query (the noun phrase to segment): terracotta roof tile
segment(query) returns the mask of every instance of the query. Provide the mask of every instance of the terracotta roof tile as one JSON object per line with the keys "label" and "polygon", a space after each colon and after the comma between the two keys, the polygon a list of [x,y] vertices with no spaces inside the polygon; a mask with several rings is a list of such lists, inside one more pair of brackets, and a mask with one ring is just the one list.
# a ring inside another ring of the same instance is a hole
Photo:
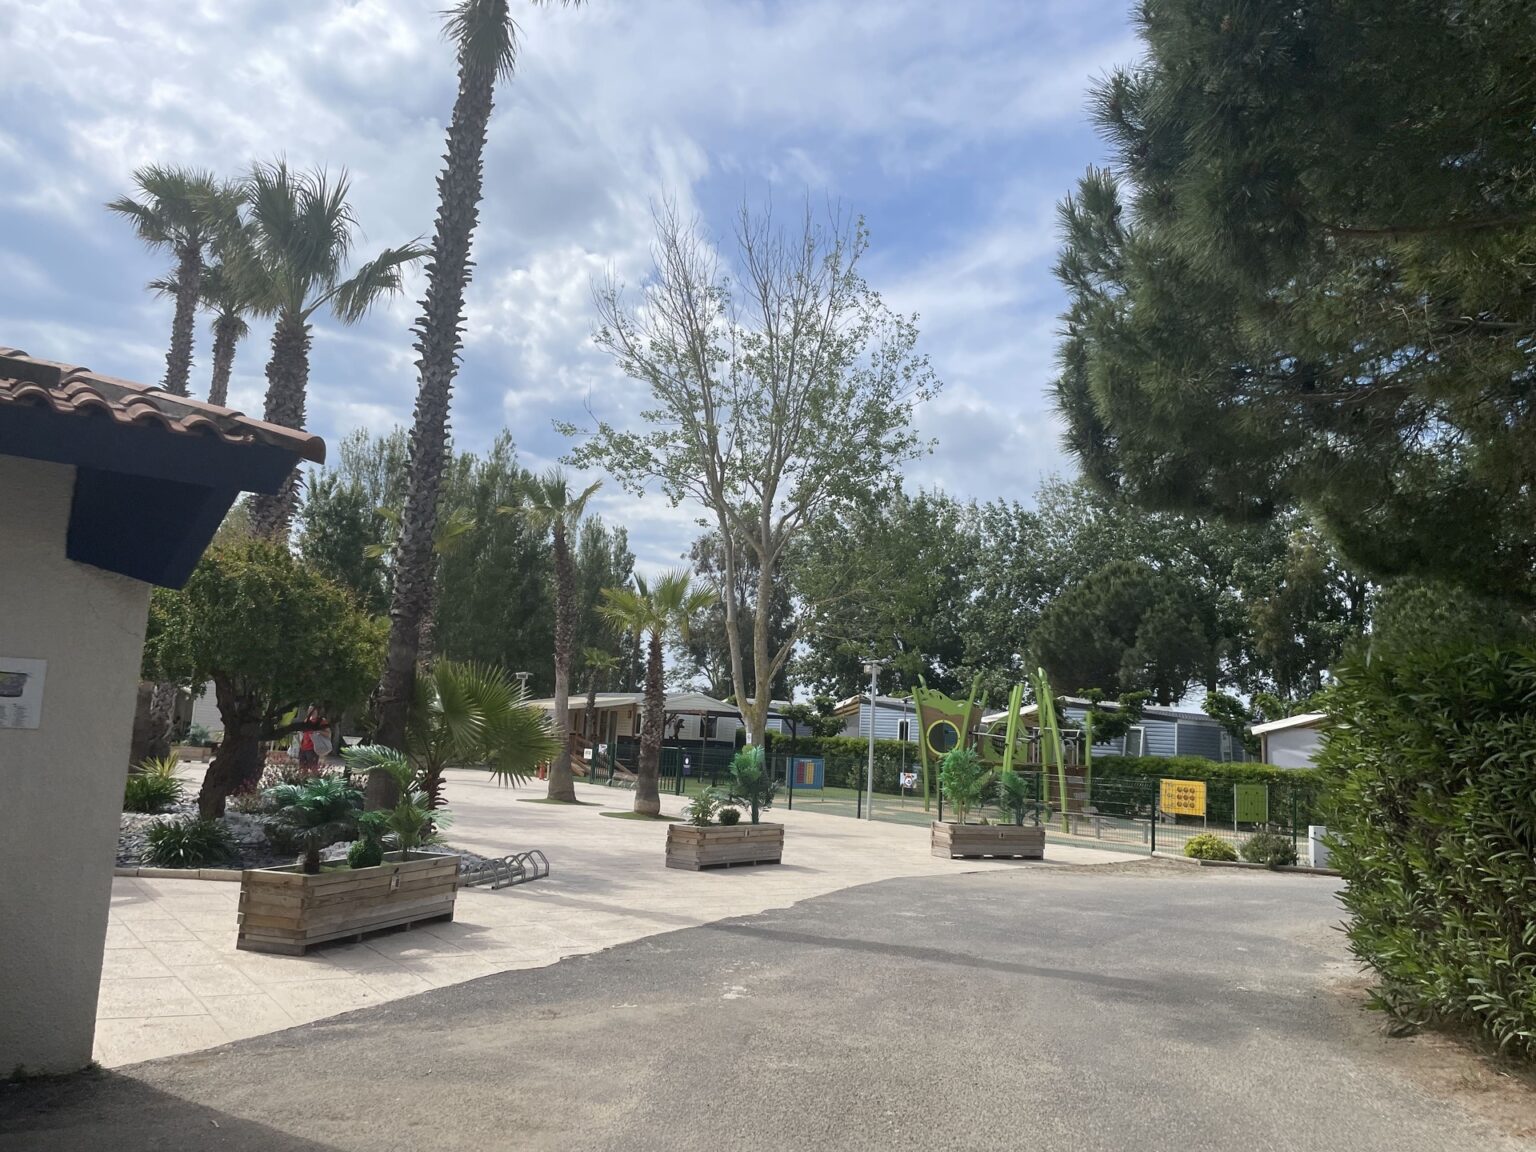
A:
{"label": "terracotta roof tile", "polygon": [[8,406],[46,407],[61,415],[109,419],[123,425],[157,426],[173,434],[212,437],[231,444],[263,444],[286,450],[305,460],[323,463],[326,449],[321,437],[245,416],[239,412],[152,387],[94,373],[85,368],[32,358],[21,351],[0,346],[0,416]]}

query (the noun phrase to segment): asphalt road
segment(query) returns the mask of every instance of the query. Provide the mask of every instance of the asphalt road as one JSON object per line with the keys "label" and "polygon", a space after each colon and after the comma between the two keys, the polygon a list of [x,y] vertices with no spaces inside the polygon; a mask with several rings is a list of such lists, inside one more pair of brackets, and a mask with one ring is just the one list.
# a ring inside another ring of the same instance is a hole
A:
{"label": "asphalt road", "polygon": [[1147,865],[1084,870],[1023,865],[1015,872],[889,881],[816,899],[790,909],[669,934],[539,970],[507,973],[218,1049],[85,1078],[0,1090],[0,1150],[35,1152],[324,1152],[562,1149],[604,1152],[842,1149],[1028,1150],[1032,1152],[1321,1152],[1475,1152],[1523,1148],[1407,1079],[1337,988],[1348,972],[1328,880]]}

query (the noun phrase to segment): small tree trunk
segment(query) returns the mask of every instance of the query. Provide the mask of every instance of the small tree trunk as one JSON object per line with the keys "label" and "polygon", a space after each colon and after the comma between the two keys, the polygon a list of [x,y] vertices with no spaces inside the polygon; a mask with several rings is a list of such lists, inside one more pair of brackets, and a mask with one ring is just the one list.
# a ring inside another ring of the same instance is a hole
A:
{"label": "small tree trunk", "polygon": [[[268,382],[264,418],[267,422],[300,430],[304,425],[311,334],[308,325],[298,313],[284,312],[279,316],[272,339],[272,353],[266,371]],[[250,524],[253,535],[281,543],[287,541],[298,501],[299,473],[295,467],[276,494],[257,493],[250,500]]]}
{"label": "small tree trunk", "polygon": [[574,637],[575,593],[575,580],[563,521],[556,520],[553,535],[556,582],[555,672],[554,683],[554,728],[561,745],[549,769],[547,797],[552,800],[570,803],[576,802],[571,763],[569,708],[569,664]]}
{"label": "small tree trunk", "polygon": [[197,242],[188,242],[177,247],[176,299],[171,341],[166,360],[166,371],[162,387],[179,396],[188,396],[195,330],[195,321],[203,263],[201,244]]}
{"label": "small tree trunk", "polygon": [[227,403],[228,387],[237,346],[243,324],[239,316],[225,312],[215,320],[211,378],[208,399],[210,404],[224,407]]}
{"label": "small tree trunk", "polygon": [[321,850],[317,847],[307,847],[303,853],[302,871],[306,874],[318,874],[321,869]]}
{"label": "small tree trunk", "polygon": [[665,704],[662,635],[659,629],[650,633],[646,675],[642,731],[633,812],[654,816],[660,814],[659,784],[659,765]]}

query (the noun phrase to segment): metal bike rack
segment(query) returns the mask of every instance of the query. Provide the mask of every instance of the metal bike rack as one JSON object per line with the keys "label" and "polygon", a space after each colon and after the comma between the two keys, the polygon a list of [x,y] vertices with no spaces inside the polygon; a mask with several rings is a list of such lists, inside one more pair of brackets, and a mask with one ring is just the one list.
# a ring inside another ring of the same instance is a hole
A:
{"label": "metal bike rack", "polygon": [[489,885],[493,890],[546,877],[550,874],[549,862],[541,850],[534,849],[500,858],[487,859],[463,874],[460,886],[480,886]]}

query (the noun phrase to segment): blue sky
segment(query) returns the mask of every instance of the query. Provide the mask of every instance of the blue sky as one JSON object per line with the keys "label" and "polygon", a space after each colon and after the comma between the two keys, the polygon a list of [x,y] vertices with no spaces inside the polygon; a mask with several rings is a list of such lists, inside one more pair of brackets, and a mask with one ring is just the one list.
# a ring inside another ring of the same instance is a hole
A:
{"label": "blue sky", "polygon": [[[1089,81],[1137,54],[1124,0],[840,0],[595,0],[581,10],[517,5],[522,32],[518,77],[501,93],[491,131],[465,354],[453,415],[457,444],[476,450],[507,426],[530,467],[552,463],[567,447],[550,423],[592,409],[621,424],[646,398],[591,346],[591,281],[608,270],[633,284],[649,269],[650,203],[670,196],[722,237],[740,200],[831,198],[866,217],[873,239],[865,275],[895,308],[920,313],[924,347],[946,389],[918,415],[938,450],[909,469],[910,481],[967,496],[1028,499],[1043,474],[1068,470],[1047,398],[1061,294],[1052,277],[1056,202],[1103,152],[1084,111]],[[258,158],[348,169],[364,238],[359,254],[431,233],[443,127],[455,91],[452,52],[439,36],[441,0],[0,0],[0,35],[9,63],[0,80],[0,344],[147,383],[161,378],[171,307],[142,289],[166,267],[100,205],[130,190],[132,169],[150,161],[207,167],[234,176]],[[309,410],[312,429],[333,440],[359,424],[381,429],[408,421],[415,388],[410,331],[422,282],[415,275],[408,293],[349,330],[322,320],[314,343]],[[670,564],[688,547],[696,512],[627,497],[610,483],[598,503],[607,518],[627,525],[643,564]],[[268,328],[258,323],[238,355],[231,405],[260,414]],[[200,327],[193,394],[206,388],[210,335]]]}

